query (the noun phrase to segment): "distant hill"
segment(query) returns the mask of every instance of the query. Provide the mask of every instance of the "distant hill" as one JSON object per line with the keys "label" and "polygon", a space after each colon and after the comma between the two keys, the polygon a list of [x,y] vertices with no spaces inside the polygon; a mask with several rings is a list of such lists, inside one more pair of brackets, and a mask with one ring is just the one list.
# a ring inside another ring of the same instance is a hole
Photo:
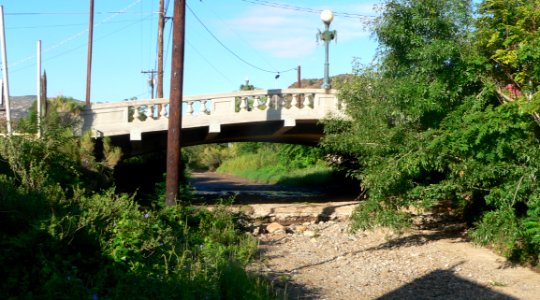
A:
{"label": "distant hill", "polygon": [[[323,84],[323,79],[301,79],[302,88],[310,89],[314,88],[318,89],[321,88],[322,82]],[[342,74],[334,76],[330,77],[331,84],[334,88],[337,82],[343,82],[353,77],[353,75],[351,74]],[[293,82],[289,87],[290,88],[297,88],[297,82]]]}
{"label": "distant hill", "polygon": [[[28,95],[26,96],[10,96],[11,115],[12,119],[19,119],[25,117],[28,113],[29,110],[32,105],[38,98],[34,95]],[[5,114],[4,107],[2,107],[2,111],[0,111],[0,118],[3,119],[5,118]]]}

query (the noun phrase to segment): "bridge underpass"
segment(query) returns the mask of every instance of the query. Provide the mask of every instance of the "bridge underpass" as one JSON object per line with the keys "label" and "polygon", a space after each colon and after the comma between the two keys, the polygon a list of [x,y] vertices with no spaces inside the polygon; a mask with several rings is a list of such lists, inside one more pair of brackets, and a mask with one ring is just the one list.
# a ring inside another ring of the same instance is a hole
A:
{"label": "bridge underpass", "polygon": [[[301,120],[292,127],[286,128],[283,121],[272,121],[222,125],[220,133],[209,133],[209,127],[183,128],[181,132],[181,141],[182,147],[198,145],[202,144],[236,142],[268,142],[277,143],[298,144],[316,146],[323,135],[323,125],[317,120]],[[155,131],[151,132],[141,133],[141,140],[131,140],[129,134],[117,135],[109,137],[114,145],[121,147],[125,155],[129,156],[147,153],[162,151],[166,150],[167,140],[167,131]]]}

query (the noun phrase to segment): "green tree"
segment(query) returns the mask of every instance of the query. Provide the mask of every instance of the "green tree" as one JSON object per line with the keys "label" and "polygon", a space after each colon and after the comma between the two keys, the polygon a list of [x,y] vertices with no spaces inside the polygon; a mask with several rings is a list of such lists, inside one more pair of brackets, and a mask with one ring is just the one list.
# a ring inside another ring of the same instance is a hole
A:
{"label": "green tree", "polygon": [[540,106],[539,102],[540,68],[540,1],[536,0],[485,0],[479,7],[479,17],[477,21],[478,30],[476,36],[477,45],[486,61],[486,73],[485,82],[494,88],[501,102],[505,102],[519,100],[524,108],[533,115],[537,123],[540,123],[540,116],[538,112]]}
{"label": "green tree", "polygon": [[[351,123],[340,121],[331,121],[326,125],[327,136],[324,143],[329,149],[354,156],[359,160],[359,169],[351,171],[369,191],[369,201],[363,203],[357,215],[361,227],[369,226],[372,221],[392,224],[401,223],[404,219],[403,214],[399,213],[399,208],[418,200],[407,193],[420,185],[428,185],[441,179],[440,173],[424,154],[428,141],[429,133],[439,128],[447,113],[462,103],[465,96],[474,92],[477,88],[476,78],[467,61],[474,51],[470,45],[471,1],[435,1],[391,0],[384,3],[385,10],[372,26],[380,45],[377,66],[364,68],[357,65],[357,76],[342,87],[340,97],[348,103],[348,113],[354,119]],[[381,218],[372,218],[373,213]],[[384,210],[392,212],[385,215]]]}
{"label": "green tree", "polygon": [[385,3],[385,10],[373,26],[380,45],[378,65],[357,68],[357,76],[342,87],[340,97],[346,101],[351,121],[327,121],[325,144],[330,150],[356,157],[359,167],[350,171],[368,190],[369,198],[360,204],[354,218],[356,228],[364,228],[376,224],[403,225],[407,219],[404,208],[411,206],[429,206],[451,200],[455,213],[459,214],[473,226],[472,237],[479,242],[491,245],[507,256],[520,261],[537,262],[540,246],[540,201],[538,183],[540,160],[538,127],[528,113],[536,114],[538,50],[536,46],[538,1],[483,1],[474,28],[470,1],[431,1],[392,0]]}

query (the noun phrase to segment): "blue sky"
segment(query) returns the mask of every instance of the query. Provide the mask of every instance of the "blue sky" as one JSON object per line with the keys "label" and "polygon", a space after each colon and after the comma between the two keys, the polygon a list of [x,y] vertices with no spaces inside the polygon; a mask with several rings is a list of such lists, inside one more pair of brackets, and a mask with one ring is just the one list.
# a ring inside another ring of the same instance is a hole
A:
{"label": "blue sky", "polygon": [[[332,42],[330,52],[330,75],[352,72],[352,59],[357,58],[368,64],[374,57],[376,43],[359,15],[374,16],[377,0],[362,1],[276,0],[187,0],[188,5],[209,30],[228,48],[243,59],[259,68],[274,72],[291,69],[301,64],[303,78],[323,78],[324,45],[315,40],[317,30],[324,27],[318,14],[306,10],[332,9],[337,13],[330,28],[338,31],[337,43]],[[42,65],[48,76],[48,96],[65,95],[85,100],[89,0],[1,0],[0,4],[4,6],[10,88],[10,95],[32,95],[36,93],[36,42],[42,40]],[[158,0],[95,0],[94,39],[91,102],[112,102],[134,97],[141,99],[149,98],[148,77],[140,71],[155,69]],[[184,96],[236,91],[248,76],[251,84],[261,88],[285,88],[296,80],[296,71],[281,73],[277,81],[274,73],[264,72],[241,61],[229,52],[212,37],[191,12],[187,9]],[[169,95],[170,51],[170,26],[173,21],[168,21],[165,31],[165,97]],[[168,15],[172,16],[174,0],[170,0]]]}

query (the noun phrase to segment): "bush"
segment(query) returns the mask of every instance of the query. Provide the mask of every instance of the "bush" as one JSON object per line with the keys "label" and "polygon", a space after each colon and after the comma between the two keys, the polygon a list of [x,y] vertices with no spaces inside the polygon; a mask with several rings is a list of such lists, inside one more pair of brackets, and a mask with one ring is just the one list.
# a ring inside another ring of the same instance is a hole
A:
{"label": "bush", "polygon": [[[221,210],[214,213],[188,207],[177,207],[143,211],[130,197],[115,195],[113,189],[101,194],[86,195],[80,191],[75,192],[73,197],[68,199],[59,194],[57,201],[50,201],[35,193],[27,193],[5,188],[6,180],[4,175],[2,183],[0,210],[8,213],[1,219],[0,264],[0,277],[7,279],[0,282],[0,298],[15,297],[59,298],[64,299],[89,298],[96,294],[99,298],[212,299],[224,297],[252,299],[269,297],[266,285],[259,279],[246,273],[243,268],[251,259],[256,249],[256,242],[246,233],[242,233],[233,216]],[[230,286],[231,279],[223,276],[229,276],[240,279]]]}
{"label": "bush", "polygon": [[[253,256],[257,246],[255,240],[242,230],[237,218],[221,209],[213,213],[187,206],[163,207],[156,205],[142,208],[131,196],[116,193],[113,187],[96,189],[96,182],[104,175],[110,176],[110,169],[118,161],[119,152],[105,142],[105,160],[98,163],[93,155],[94,148],[88,134],[80,139],[76,137],[71,126],[61,126],[65,120],[56,119],[51,123],[46,123],[47,129],[41,140],[30,136],[16,136],[0,139],[0,278],[0,299],[100,299],[269,299],[270,295],[265,281],[243,270]],[[163,202],[163,195],[158,195],[149,203]]]}

